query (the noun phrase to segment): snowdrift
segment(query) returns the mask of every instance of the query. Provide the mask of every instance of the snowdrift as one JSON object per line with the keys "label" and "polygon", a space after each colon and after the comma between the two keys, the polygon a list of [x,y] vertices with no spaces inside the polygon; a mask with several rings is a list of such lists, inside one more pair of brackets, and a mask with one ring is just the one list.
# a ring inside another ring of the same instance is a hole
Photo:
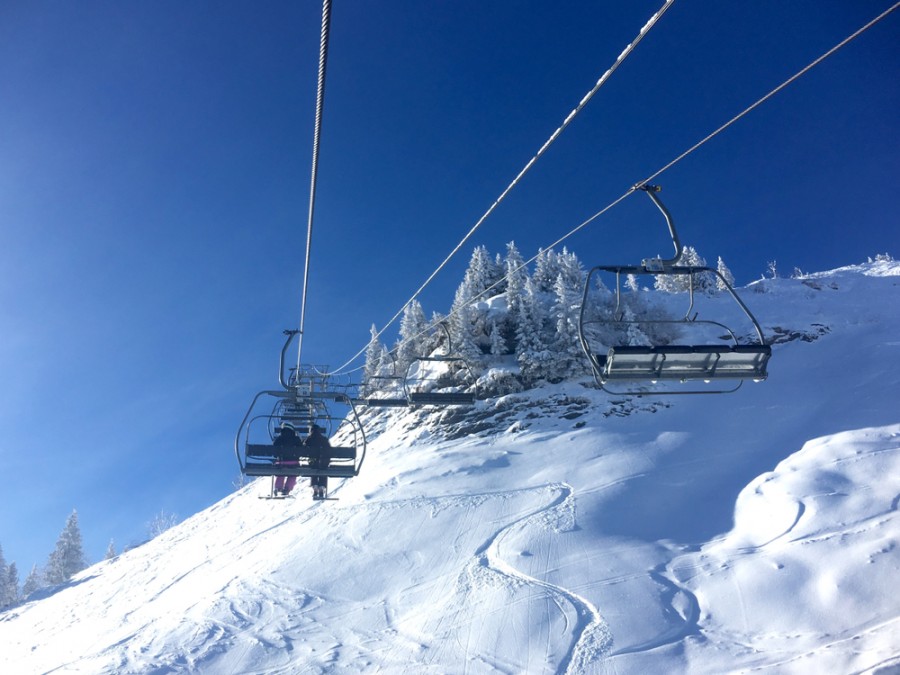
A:
{"label": "snowdrift", "polygon": [[728,396],[669,399],[611,398],[578,383],[567,383],[481,402],[473,411],[400,410],[367,413],[370,447],[364,474],[333,491],[339,501],[313,504],[304,490],[294,500],[265,501],[263,478],[135,550],[94,566],[39,598],[0,615],[0,671],[7,673],[81,672],[88,673],[606,673],[770,671],[777,672],[895,672],[900,666],[900,601],[897,597],[900,481],[900,264],[881,261],[791,280],[764,280],[743,291],[775,344],[770,379]]}

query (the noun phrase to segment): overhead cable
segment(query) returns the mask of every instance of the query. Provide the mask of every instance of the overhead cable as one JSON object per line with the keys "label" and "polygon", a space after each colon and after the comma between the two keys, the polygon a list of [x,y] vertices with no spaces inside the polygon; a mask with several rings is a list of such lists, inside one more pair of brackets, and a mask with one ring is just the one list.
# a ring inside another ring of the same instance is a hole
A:
{"label": "overhead cable", "polygon": [[324,0],[323,4],[316,103],[309,204],[308,211],[307,234],[305,260],[301,301],[297,355],[297,369],[299,373],[300,367],[304,334],[310,265],[314,210],[316,193],[319,153],[325,90],[325,82],[331,15],[331,0]]}

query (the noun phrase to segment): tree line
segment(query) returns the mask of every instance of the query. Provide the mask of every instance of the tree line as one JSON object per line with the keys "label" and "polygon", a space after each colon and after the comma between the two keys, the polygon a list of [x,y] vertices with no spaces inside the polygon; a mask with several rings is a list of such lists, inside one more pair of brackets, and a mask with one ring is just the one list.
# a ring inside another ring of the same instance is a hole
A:
{"label": "tree line", "polygon": [[50,554],[46,563],[42,568],[34,565],[20,588],[18,570],[15,561],[7,564],[0,546],[0,610],[7,609],[16,605],[41,588],[65,583],[75,574],[86,568],[86,564],[77,512],[73,511],[58,539],[55,548]]}
{"label": "tree line", "polygon": [[[20,587],[19,571],[15,562],[7,563],[0,545],[0,611],[16,606],[40,589],[65,583],[74,575],[87,568],[88,564],[84,551],[77,511],[73,510],[44,566],[33,565],[31,570]],[[162,510],[147,524],[148,535],[152,539],[178,523],[178,519],[175,514]],[[117,556],[114,543],[111,539],[103,559],[109,560]]]}

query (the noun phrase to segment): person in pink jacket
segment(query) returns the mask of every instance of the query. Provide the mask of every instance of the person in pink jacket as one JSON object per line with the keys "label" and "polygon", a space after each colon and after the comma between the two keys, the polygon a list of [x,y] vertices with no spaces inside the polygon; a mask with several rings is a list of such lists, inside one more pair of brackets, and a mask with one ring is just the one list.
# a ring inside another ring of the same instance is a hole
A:
{"label": "person in pink jacket", "polygon": [[[284,422],[277,431],[273,444],[279,450],[280,458],[275,462],[276,466],[299,466],[299,456],[298,451],[302,446],[302,441],[298,436],[294,427],[290,423]],[[274,484],[274,495],[288,496],[297,482],[297,476],[276,476]]]}

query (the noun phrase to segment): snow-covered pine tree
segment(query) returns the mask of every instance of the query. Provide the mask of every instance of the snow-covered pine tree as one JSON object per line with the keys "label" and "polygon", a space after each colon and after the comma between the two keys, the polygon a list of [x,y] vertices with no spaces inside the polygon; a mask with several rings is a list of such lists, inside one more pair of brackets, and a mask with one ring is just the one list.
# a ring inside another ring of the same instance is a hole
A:
{"label": "snow-covered pine tree", "polygon": [[401,373],[406,371],[409,365],[418,358],[424,355],[426,350],[425,344],[428,331],[428,327],[422,306],[417,300],[413,299],[404,310],[400,325],[399,342],[396,349],[397,367]]}
{"label": "snow-covered pine tree", "polygon": [[[701,292],[710,294],[715,292],[715,286],[716,276],[708,272],[699,272],[693,275],[694,292]],[[692,247],[687,246],[682,260],[684,265],[696,267],[703,267],[707,266],[706,260]]]}
{"label": "snow-covered pine tree", "polygon": [[4,606],[9,607],[17,605],[20,601],[19,588],[19,579],[17,567],[15,562],[11,562],[8,566],[7,570],[5,595],[7,604]]}
{"label": "snow-covered pine tree", "polygon": [[26,599],[33,593],[42,588],[45,584],[41,570],[34,564],[22,587],[21,598]]}
{"label": "snow-covered pine tree", "polygon": [[625,323],[626,331],[625,337],[627,346],[651,346],[651,342],[636,321],[636,317],[632,308],[626,305],[622,318]]}
{"label": "snow-covered pine tree", "polygon": [[504,260],[501,254],[497,253],[494,258],[493,273],[493,279],[491,285],[493,288],[490,295],[497,295],[506,292],[506,269]]}
{"label": "snow-covered pine tree", "polygon": [[[558,254],[557,261],[559,269],[559,273],[563,275],[566,286],[574,293],[582,293],[585,279],[585,271],[580,261],[575,253],[569,251],[564,247],[561,254]],[[554,292],[556,283],[554,281]]]}
{"label": "snow-covered pine tree", "polygon": [[517,341],[516,335],[520,318],[521,306],[528,274],[524,260],[513,241],[507,243],[507,252],[505,260],[505,277],[507,316],[504,331],[507,337],[507,343],[510,348],[514,348]]}
{"label": "snow-covered pine tree", "polygon": [[630,291],[634,293],[638,292],[640,289],[640,285],[636,274],[628,274],[626,277],[625,287]]}
{"label": "snow-covered pine tree", "polygon": [[116,557],[117,555],[115,548],[114,541],[112,538],[110,541],[104,557],[105,560],[109,560]]}
{"label": "snow-covered pine tree", "polygon": [[[479,296],[498,281],[502,275],[502,271],[497,268],[486,247],[478,246],[474,250],[465,274],[465,279],[469,286],[472,299]],[[499,290],[492,294],[499,294]]]}
{"label": "snow-covered pine tree", "polygon": [[365,391],[362,393],[365,395],[371,387],[371,379],[379,374],[379,370],[381,363],[381,358],[383,350],[383,346],[378,337],[378,330],[373,322],[370,329],[370,340],[366,349],[364,370],[363,377]]}
{"label": "snow-covered pine tree", "polygon": [[490,338],[491,342],[490,347],[490,352],[492,356],[501,356],[508,353],[508,347],[506,339],[503,334],[501,323],[495,319],[491,319],[490,328]]}
{"label": "snow-covered pine tree", "polygon": [[686,276],[682,275],[660,274],[654,275],[654,289],[661,292],[670,293],[676,293],[688,290],[688,280]]}
{"label": "snow-covered pine tree", "polygon": [[[730,286],[734,287],[735,280],[733,275],[720,255],[717,262],[717,270]],[[716,289],[720,291],[727,290],[727,287],[722,282],[720,278],[716,276]]]}
{"label": "snow-covered pine tree", "polygon": [[86,567],[81,535],[78,523],[77,512],[73,510],[57,542],[55,550],[50,554],[44,574],[44,578],[47,584],[52,585],[61,584]]}
{"label": "snow-covered pine tree", "polygon": [[532,383],[547,377],[552,371],[552,365],[549,365],[551,354],[550,350],[551,336],[545,336],[545,323],[548,323],[542,294],[537,290],[533,279],[528,277],[522,300],[516,336],[517,340],[516,355],[522,378],[525,383]]}
{"label": "snow-covered pine tree", "polygon": [[516,246],[514,241],[507,243],[507,254],[505,260],[505,267],[507,306],[512,312],[514,304],[520,300],[525,288],[525,284],[528,276],[527,268],[524,259]]}
{"label": "snow-covered pine tree", "polygon": [[[699,272],[692,275],[683,274],[675,275],[655,275],[654,288],[660,291],[671,293],[688,292],[691,286],[691,276],[693,276],[693,285],[695,292],[711,292],[715,285],[713,276],[704,272]],[[706,266],[706,262],[692,246],[684,246],[682,255],[677,264],[681,267],[699,267]]]}
{"label": "snow-covered pine tree", "polygon": [[8,566],[3,555],[2,546],[0,546],[0,610],[4,609],[10,602],[8,598],[7,583]]}
{"label": "snow-covered pine tree", "polygon": [[583,355],[580,348],[579,335],[579,313],[580,297],[578,289],[572,287],[573,278],[568,278],[561,270],[555,285],[555,301],[553,307],[553,314],[556,321],[556,333],[552,351],[553,357],[552,374],[547,378],[551,381],[558,381],[580,374],[584,370]]}
{"label": "snow-covered pine tree", "polygon": [[553,293],[557,277],[560,272],[559,256],[552,249],[540,249],[535,261],[535,269],[531,278],[536,292],[543,293]]}
{"label": "snow-covered pine tree", "polygon": [[451,309],[449,327],[454,355],[463,357],[473,368],[481,355],[480,342],[488,338],[484,333],[484,317],[480,317],[472,304],[474,296],[468,274],[457,289]]}

